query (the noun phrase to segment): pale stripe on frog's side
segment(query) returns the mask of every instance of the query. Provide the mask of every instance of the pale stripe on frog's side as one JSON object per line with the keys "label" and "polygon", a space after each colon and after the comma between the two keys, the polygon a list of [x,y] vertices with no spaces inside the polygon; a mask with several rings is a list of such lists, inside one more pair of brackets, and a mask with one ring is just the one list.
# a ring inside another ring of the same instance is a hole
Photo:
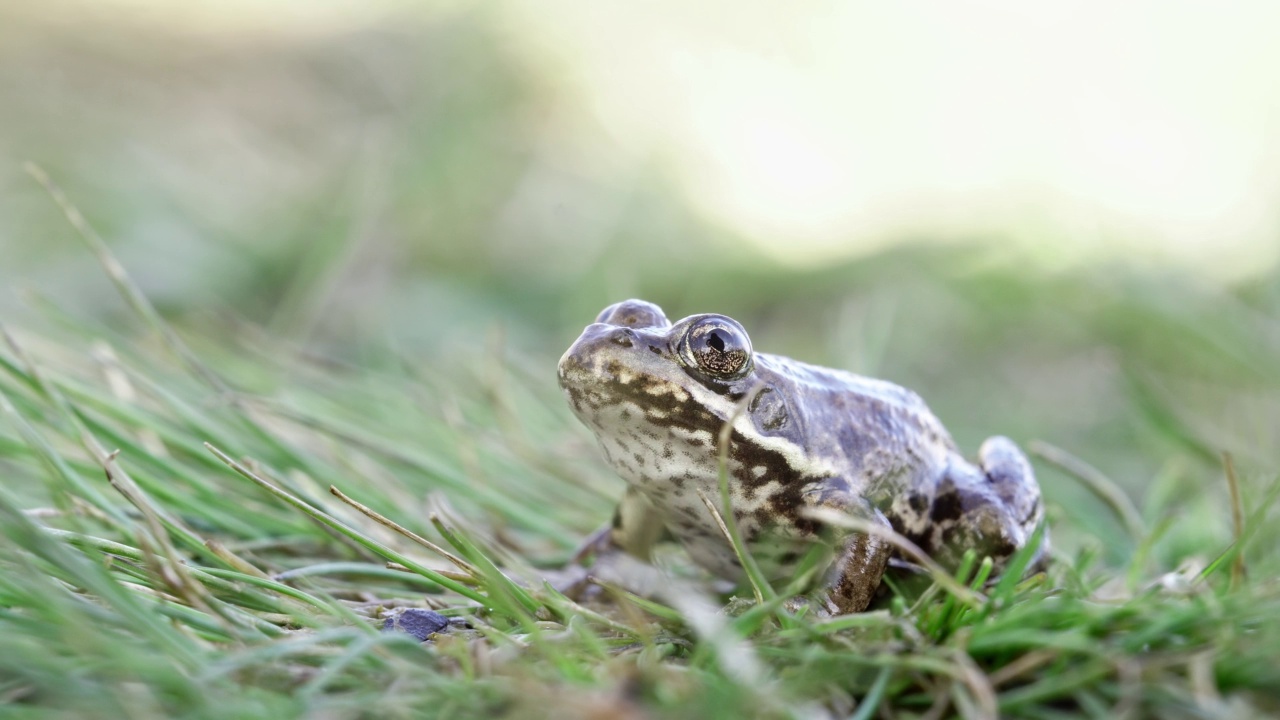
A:
{"label": "pale stripe on frog's side", "polygon": [[915,393],[888,382],[805,364],[784,357],[752,352],[746,333],[736,322],[719,315],[692,316],[672,325],[655,305],[633,300],[608,307],[565,353],[559,365],[560,382],[575,413],[594,431],[609,462],[630,487],[608,539],[642,557],[659,533],[638,524],[663,523],[684,546],[695,561],[717,575],[735,579],[741,572],[736,559],[697,492],[719,498],[717,439],[747,391],[762,386],[749,409],[734,418],[729,450],[730,500],[738,525],[753,555],[770,558],[774,577],[784,577],[792,562],[812,543],[829,544],[838,552],[818,606],[832,612],[860,611],[873,596],[889,551],[879,540],[853,535],[836,536],[802,517],[803,507],[823,505],[884,522],[949,560],[970,544],[1002,560],[1023,544],[1042,514],[1038,488],[1023,455],[1006,439],[993,439],[982,449],[999,467],[978,469],[960,457],[948,434]]}

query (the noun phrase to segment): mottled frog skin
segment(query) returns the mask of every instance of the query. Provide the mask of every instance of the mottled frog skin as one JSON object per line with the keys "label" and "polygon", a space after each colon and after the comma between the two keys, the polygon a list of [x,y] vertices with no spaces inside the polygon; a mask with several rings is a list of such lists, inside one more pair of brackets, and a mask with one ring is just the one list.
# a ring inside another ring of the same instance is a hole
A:
{"label": "mottled frog skin", "polygon": [[965,460],[937,418],[914,392],[890,383],[754,351],[741,324],[720,314],[694,315],[672,324],[656,304],[630,299],[606,308],[566,352],[558,365],[559,381],[575,414],[596,434],[606,459],[629,486],[611,525],[596,538],[595,550],[623,550],[644,559],[665,529],[682,544],[694,561],[719,577],[739,580],[743,569],[700,494],[719,502],[718,437],[732,419],[727,450],[731,509],[748,550],[775,581],[788,578],[799,558],[816,544],[830,549],[830,568],[813,599],[823,613],[861,612],[873,598],[893,548],[879,536],[824,527],[807,516],[806,509],[826,507],[889,526],[917,544],[945,566],[953,566],[969,547],[1001,563],[1025,544],[1044,516],[1040,491],[1025,455],[1006,437],[992,437],[980,447],[977,465]]}

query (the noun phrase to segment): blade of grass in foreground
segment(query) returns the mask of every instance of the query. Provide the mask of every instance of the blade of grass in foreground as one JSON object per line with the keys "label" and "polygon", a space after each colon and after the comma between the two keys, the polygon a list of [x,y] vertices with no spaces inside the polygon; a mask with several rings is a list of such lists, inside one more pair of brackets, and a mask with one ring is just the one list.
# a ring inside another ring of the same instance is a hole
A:
{"label": "blade of grass in foreground", "polygon": [[97,488],[86,481],[53,447],[42,435],[31,422],[21,415],[4,390],[0,387],[0,410],[8,417],[32,451],[52,472],[52,476],[61,480],[67,490],[90,502],[118,525],[123,526],[128,524],[127,518],[117,505],[109,501]]}
{"label": "blade of grass in foreground", "polygon": [[[129,592],[113,579],[103,566],[78,553],[71,552],[65,544],[48,535],[23,515],[6,492],[0,490],[0,529],[12,543],[62,571],[78,586],[83,588],[102,601],[133,631],[146,636],[175,661],[193,670],[201,664],[200,654],[183,634],[168,624],[156,622],[150,607],[145,606],[135,594]],[[43,574],[38,567],[28,567],[29,572]],[[58,594],[53,590],[50,600]]]}
{"label": "blade of grass in foreground", "polygon": [[260,477],[215,447],[206,443],[206,447],[233,470],[330,529],[334,530],[372,552],[391,561],[401,564],[437,584],[484,606],[490,605],[488,598],[482,594],[424,566],[361,533],[350,528],[330,515],[311,506]]}
{"label": "blade of grass in foreground", "polygon": [[1234,562],[1235,557],[1245,552],[1253,538],[1263,525],[1263,521],[1267,513],[1280,496],[1280,476],[1277,476],[1272,482],[1270,487],[1262,500],[1243,523],[1243,531],[1235,541],[1200,573],[1201,579],[1210,577],[1226,564]]}
{"label": "blade of grass in foreground", "polygon": [[129,277],[123,266],[114,256],[106,244],[65,194],[41,167],[28,161],[24,166],[26,171],[41,185],[63,212],[68,221],[86,243],[122,296],[133,310],[158,334],[166,345],[194,372],[219,393],[229,395],[231,391],[221,377],[203,364],[164,320],[142,291]]}

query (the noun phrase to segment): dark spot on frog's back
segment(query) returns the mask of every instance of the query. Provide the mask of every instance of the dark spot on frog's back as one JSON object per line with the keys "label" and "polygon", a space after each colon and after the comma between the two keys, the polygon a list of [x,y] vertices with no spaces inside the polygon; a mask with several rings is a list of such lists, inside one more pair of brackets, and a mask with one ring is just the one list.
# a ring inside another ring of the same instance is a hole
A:
{"label": "dark spot on frog's back", "polygon": [[801,535],[808,535],[817,531],[819,525],[814,521],[800,516],[800,509],[805,506],[802,482],[789,482],[784,484],[770,495],[765,502],[755,511],[755,518],[760,525],[767,527],[783,521]]}
{"label": "dark spot on frog's back", "polygon": [[[737,474],[736,478],[744,489],[762,486],[777,480],[784,485],[798,488],[798,483],[790,482],[798,476],[797,472],[791,468],[786,459],[779,451],[765,447],[759,443],[748,439],[735,429],[730,436],[729,455],[744,471]],[[757,473],[754,469],[764,467],[762,472]]]}
{"label": "dark spot on frog's back", "polygon": [[941,523],[950,522],[960,519],[962,512],[962,503],[957,493],[953,491],[937,496],[934,500],[930,518],[933,523]]}
{"label": "dark spot on frog's back", "polygon": [[912,493],[908,499],[909,507],[918,515],[923,515],[928,507],[929,502],[927,497],[919,493]]}

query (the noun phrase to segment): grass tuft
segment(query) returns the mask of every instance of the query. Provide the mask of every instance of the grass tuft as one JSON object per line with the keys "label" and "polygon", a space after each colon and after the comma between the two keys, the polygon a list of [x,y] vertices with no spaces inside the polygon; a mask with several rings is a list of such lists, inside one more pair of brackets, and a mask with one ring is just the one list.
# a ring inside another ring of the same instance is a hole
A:
{"label": "grass tuft", "polygon": [[[785,598],[752,569],[753,606],[732,617],[723,612],[727,599],[691,589],[653,600],[596,580],[608,602],[568,599],[543,578],[609,510],[609,492],[595,492],[598,461],[545,380],[516,367],[485,366],[486,383],[462,370],[321,362],[249,331],[216,338],[178,332],[151,304],[66,197],[36,168],[32,170],[85,239],[136,316],[133,331],[120,331],[39,305],[46,321],[28,330],[6,329],[0,373],[0,704],[30,715],[92,717],[444,717],[646,715],[680,717],[1231,717],[1280,712],[1278,540],[1272,517],[1280,483],[1272,474],[1239,471],[1226,455],[1227,484],[1205,482],[1196,494],[1175,485],[1202,470],[1203,443],[1189,441],[1186,421],[1161,423],[1169,488],[1140,505],[1124,486],[1064,451],[1039,444],[1038,455],[1088,489],[1076,501],[1049,506],[1057,551],[1045,572],[1020,579],[1034,552],[1021,553],[994,585],[991,560],[968,554],[955,574],[944,571],[903,538],[858,519],[824,513],[823,521],[881,534],[927,573],[892,581],[886,596],[867,613],[835,618],[780,612]],[[423,644],[381,626],[405,609],[439,610],[452,624]],[[722,494],[704,499],[749,570],[753,567]],[[1046,474],[1050,497],[1070,497],[1071,488]],[[1158,412],[1156,398],[1144,396],[1142,412]],[[693,589],[677,560],[671,572]],[[1115,547],[1136,549],[1115,563]]]}

